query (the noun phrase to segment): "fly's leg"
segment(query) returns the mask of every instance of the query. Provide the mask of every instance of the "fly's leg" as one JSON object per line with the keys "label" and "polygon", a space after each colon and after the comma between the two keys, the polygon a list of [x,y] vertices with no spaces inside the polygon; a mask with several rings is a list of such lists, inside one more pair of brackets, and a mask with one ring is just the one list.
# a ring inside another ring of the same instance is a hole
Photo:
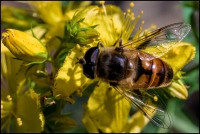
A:
{"label": "fly's leg", "polygon": [[103,43],[102,42],[98,42],[97,47],[99,48],[101,47],[99,46],[104,47]]}
{"label": "fly's leg", "polygon": [[122,39],[120,37],[118,41],[119,43],[119,47],[117,47],[116,46],[115,51],[117,51],[122,53],[123,52],[122,43]]}

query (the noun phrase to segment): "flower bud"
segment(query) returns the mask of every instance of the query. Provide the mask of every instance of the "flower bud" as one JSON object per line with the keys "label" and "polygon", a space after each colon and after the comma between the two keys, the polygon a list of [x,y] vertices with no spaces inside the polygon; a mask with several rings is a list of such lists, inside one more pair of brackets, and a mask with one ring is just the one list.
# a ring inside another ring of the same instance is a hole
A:
{"label": "flower bud", "polygon": [[181,80],[179,79],[180,80],[173,81],[170,86],[169,86],[167,90],[171,95],[180,99],[185,99],[183,100],[187,99],[188,95],[188,92],[185,86]]}
{"label": "flower bud", "polygon": [[10,50],[10,52],[18,58],[25,61],[29,61],[40,62],[45,60],[46,58],[47,60],[47,51],[46,47],[43,46],[37,39],[32,36],[18,30],[12,29],[7,29],[7,31],[3,33],[2,34],[3,38],[4,37],[2,41],[5,46]]}
{"label": "flower bud", "polygon": [[85,45],[93,42],[94,40],[95,39],[99,37],[99,33],[94,29],[93,28],[89,28],[89,29],[83,31],[79,31],[75,38],[75,42],[81,45]]}

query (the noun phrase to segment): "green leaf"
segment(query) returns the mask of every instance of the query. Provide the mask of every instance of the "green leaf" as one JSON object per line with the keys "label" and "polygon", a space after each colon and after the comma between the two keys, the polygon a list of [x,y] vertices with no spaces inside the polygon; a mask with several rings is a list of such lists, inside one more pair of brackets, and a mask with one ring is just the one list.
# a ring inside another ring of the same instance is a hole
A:
{"label": "green leaf", "polygon": [[76,127],[76,122],[72,119],[70,118],[66,115],[59,115],[57,116],[50,116],[47,118],[48,122],[48,124],[50,124],[51,129],[55,130],[53,131],[56,132],[62,132],[73,128]]}

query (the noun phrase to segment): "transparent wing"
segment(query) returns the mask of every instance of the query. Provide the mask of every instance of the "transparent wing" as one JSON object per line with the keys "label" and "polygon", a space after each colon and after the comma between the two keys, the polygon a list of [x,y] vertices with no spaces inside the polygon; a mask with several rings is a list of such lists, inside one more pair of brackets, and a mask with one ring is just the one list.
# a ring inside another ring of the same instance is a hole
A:
{"label": "transparent wing", "polygon": [[180,23],[176,23],[168,25],[164,27],[158,29],[154,31],[146,32],[141,36],[137,37],[134,37],[134,39],[126,43],[121,46],[123,48],[127,46],[132,45],[134,47],[139,49],[145,47],[145,46],[154,45],[154,46],[161,45],[165,45],[169,43],[172,43],[172,45],[176,43],[181,41],[189,32],[191,28],[192,27],[188,24],[181,22]]}
{"label": "transparent wing", "polygon": [[160,127],[165,129],[169,129],[172,125],[173,121],[171,116],[170,115],[166,110],[166,107],[160,96],[157,94],[155,90],[151,89],[147,91],[145,91],[139,92],[142,94],[139,94],[129,90],[122,89],[119,87],[113,87],[123,96],[136,107],[140,110],[141,113],[145,116],[152,122],[156,125]]}

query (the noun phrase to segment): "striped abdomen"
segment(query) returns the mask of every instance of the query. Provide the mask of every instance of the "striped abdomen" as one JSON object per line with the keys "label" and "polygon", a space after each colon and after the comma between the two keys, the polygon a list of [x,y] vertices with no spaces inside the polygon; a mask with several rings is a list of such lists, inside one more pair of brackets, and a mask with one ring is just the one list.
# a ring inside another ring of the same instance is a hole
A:
{"label": "striped abdomen", "polygon": [[170,84],[171,81],[173,77],[173,71],[171,67],[166,63],[160,59],[156,58],[154,58],[150,60],[142,60],[138,57],[137,73],[134,79],[133,78],[134,88],[151,88],[162,87],[167,85]]}

